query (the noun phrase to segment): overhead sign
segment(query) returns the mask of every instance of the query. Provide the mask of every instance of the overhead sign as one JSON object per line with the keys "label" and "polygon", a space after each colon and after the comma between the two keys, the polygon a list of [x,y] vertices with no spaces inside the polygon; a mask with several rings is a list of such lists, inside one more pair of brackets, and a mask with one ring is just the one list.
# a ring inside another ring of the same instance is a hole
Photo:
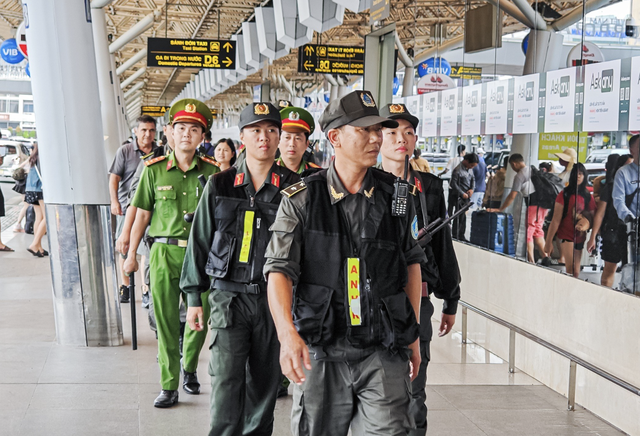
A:
{"label": "overhead sign", "polygon": [[141,114],[143,115],[147,115],[153,117],[164,117],[165,113],[170,110],[170,106],[142,106],[141,109]]}
{"label": "overhead sign", "polygon": [[210,109],[212,114],[212,117],[215,121],[216,119],[220,119],[223,117],[223,113],[224,113],[222,109]]}
{"label": "overhead sign", "polygon": [[16,32],[16,37],[17,47],[24,57],[28,59],[26,39],[25,24],[24,20],[19,26]]}
{"label": "overhead sign", "polygon": [[364,71],[364,67],[365,51],[364,47],[321,45],[308,44],[299,48],[298,55],[298,72],[303,73],[334,74],[357,75],[363,75]]}
{"label": "overhead sign", "polygon": [[424,94],[430,92],[443,90],[448,89],[455,88],[456,86],[455,82],[448,76],[441,74],[427,74],[419,79],[417,83],[417,90],[418,94]]}
{"label": "overhead sign", "polygon": [[487,82],[487,97],[485,134],[502,134],[507,133],[508,105],[508,80]]}
{"label": "overhead sign", "polygon": [[482,77],[482,67],[457,66],[452,66],[451,69],[450,77],[454,79],[480,80]]}
{"label": "overhead sign", "polygon": [[571,49],[567,58],[567,67],[570,67],[595,63],[604,62],[605,58],[603,53],[597,45],[588,41],[584,41],[586,42],[578,44]]}
{"label": "overhead sign", "polygon": [[376,22],[380,21],[389,17],[390,13],[390,0],[373,0],[370,9],[370,17],[369,24],[372,25]]}
{"label": "overhead sign", "polygon": [[568,127],[574,126],[575,106],[576,68],[568,68],[566,69],[551,71],[546,73],[546,101],[544,127],[544,132],[565,132]]}
{"label": "overhead sign", "polygon": [[17,64],[21,62],[25,59],[22,53],[18,49],[16,41],[13,37],[4,41],[0,47],[0,55],[4,61],[10,64]]}
{"label": "overhead sign", "polygon": [[613,61],[586,65],[584,68],[584,102],[582,131],[592,132],[617,131],[619,123],[620,103],[624,96],[620,96],[620,84],[621,62],[619,59]]}
{"label": "overhead sign", "polygon": [[147,66],[151,67],[190,68],[224,69],[235,70],[236,50],[236,41],[222,40],[210,40],[167,38],[148,38]]}
{"label": "overhead sign", "polygon": [[418,75],[422,77],[428,74],[441,74],[449,76],[451,73],[452,68],[449,62],[445,59],[441,58],[437,58],[431,57],[426,60],[418,65]]}
{"label": "overhead sign", "polygon": [[538,133],[538,110],[539,88],[539,74],[530,75],[517,77],[514,79],[515,83],[514,96],[513,121],[512,133],[517,134]]}

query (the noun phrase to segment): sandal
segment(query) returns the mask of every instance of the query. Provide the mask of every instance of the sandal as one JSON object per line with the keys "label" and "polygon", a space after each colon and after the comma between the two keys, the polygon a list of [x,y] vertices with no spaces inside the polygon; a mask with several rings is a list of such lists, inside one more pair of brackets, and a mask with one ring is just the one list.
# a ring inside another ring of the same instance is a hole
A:
{"label": "sandal", "polygon": [[13,252],[16,250],[14,250],[9,247],[5,245],[1,250],[0,248],[0,252]]}
{"label": "sandal", "polygon": [[27,251],[31,253],[33,256],[42,258],[43,256],[44,258],[44,254],[38,251],[34,251],[29,248],[27,248]]}

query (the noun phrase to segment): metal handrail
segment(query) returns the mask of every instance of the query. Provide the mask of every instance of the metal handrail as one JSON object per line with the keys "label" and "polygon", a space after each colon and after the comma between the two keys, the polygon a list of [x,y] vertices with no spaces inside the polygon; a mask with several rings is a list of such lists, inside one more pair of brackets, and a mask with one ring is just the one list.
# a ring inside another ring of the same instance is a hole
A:
{"label": "metal handrail", "polygon": [[508,328],[510,332],[509,357],[509,370],[512,374],[515,370],[515,333],[519,334],[570,360],[569,392],[568,393],[568,410],[575,410],[576,370],[576,364],[631,392],[636,395],[640,396],[640,388],[637,387],[623,380],[571,353],[527,331],[470,304],[460,300],[459,304],[463,307],[462,314],[462,342],[467,344],[467,311],[468,309],[496,323]]}

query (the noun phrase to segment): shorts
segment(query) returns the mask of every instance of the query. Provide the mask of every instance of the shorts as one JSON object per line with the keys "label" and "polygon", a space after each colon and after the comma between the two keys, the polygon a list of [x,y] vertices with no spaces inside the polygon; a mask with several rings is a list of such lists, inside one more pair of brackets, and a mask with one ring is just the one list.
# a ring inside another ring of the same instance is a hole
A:
{"label": "shorts", "polygon": [[564,243],[565,242],[570,242],[574,244],[574,250],[577,251],[582,251],[584,248],[585,241],[579,242],[576,243],[576,242],[570,240],[564,239],[560,240]]}
{"label": "shorts", "polygon": [[548,213],[548,209],[541,208],[538,206],[528,206],[527,211],[527,242],[532,242],[536,238],[545,238],[543,227],[546,217]]}
{"label": "shorts", "polygon": [[29,204],[35,205],[39,205],[39,201],[43,199],[43,195],[42,191],[38,192],[34,191],[26,191],[25,194],[25,202]]}
{"label": "shorts", "polygon": [[601,252],[601,257],[604,261],[616,264],[620,262],[626,265],[628,257],[626,238],[626,227],[621,227],[618,231],[617,239],[611,240],[602,239]]}

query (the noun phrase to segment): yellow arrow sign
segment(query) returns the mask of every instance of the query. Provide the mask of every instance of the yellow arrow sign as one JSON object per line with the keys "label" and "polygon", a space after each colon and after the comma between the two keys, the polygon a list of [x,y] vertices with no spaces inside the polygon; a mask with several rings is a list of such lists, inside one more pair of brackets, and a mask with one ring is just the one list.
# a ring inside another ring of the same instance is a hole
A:
{"label": "yellow arrow sign", "polygon": [[306,46],[305,49],[305,54],[309,56],[313,54],[314,52],[314,48],[310,46]]}
{"label": "yellow arrow sign", "polygon": [[305,61],[304,65],[303,65],[306,70],[309,71],[314,65],[314,64],[308,61]]}
{"label": "yellow arrow sign", "polygon": [[224,49],[226,49],[226,52],[229,53],[230,49],[234,48],[233,47],[229,42],[226,42],[223,46]]}
{"label": "yellow arrow sign", "polygon": [[228,68],[233,62],[229,57],[228,57],[226,57],[226,59],[222,61]]}

